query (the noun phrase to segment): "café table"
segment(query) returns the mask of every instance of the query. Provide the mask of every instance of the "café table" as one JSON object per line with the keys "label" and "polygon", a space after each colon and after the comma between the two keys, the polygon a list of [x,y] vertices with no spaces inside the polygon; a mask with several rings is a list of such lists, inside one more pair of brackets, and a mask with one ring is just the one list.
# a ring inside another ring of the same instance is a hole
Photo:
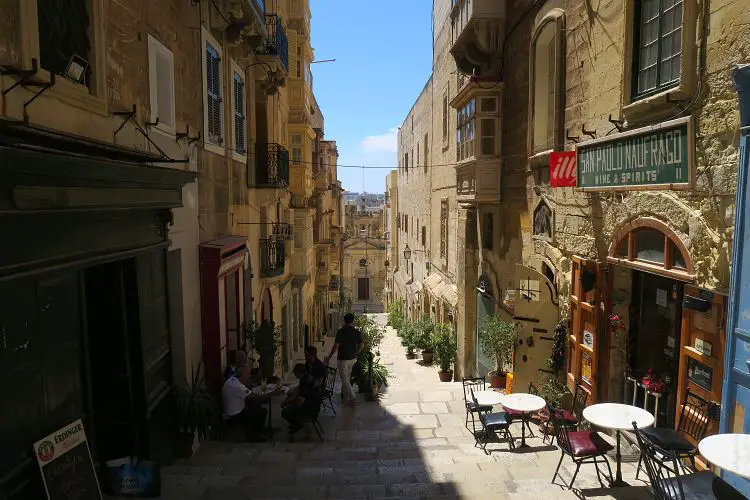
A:
{"label": "caf\u00e9 table", "polygon": [[493,406],[497,405],[501,403],[502,394],[497,391],[486,390],[484,391],[478,391],[474,392],[474,396],[479,406]]}
{"label": "caf\u00e9 table", "polygon": [[601,403],[586,407],[583,411],[583,418],[592,424],[599,427],[614,430],[616,431],[616,476],[614,481],[610,486],[615,487],[630,486],[622,480],[621,465],[621,450],[620,446],[621,436],[621,431],[632,430],[634,421],[639,429],[651,426],[655,420],[653,415],[649,412],[641,408],[625,404],[615,403]]}
{"label": "caf\u00e9 table", "polygon": [[699,442],[698,447],[700,454],[710,462],[724,470],[738,475],[742,477],[750,479],[750,434],[736,434],[728,433],[726,434],[719,434],[706,437]]}
{"label": "caf\u00e9 table", "polygon": [[251,390],[253,394],[257,396],[266,397],[268,401],[268,431],[271,436],[279,429],[272,426],[272,401],[274,396],[287,393],[289,388],[280,384],[267,384],[265,388],[261,385],[252,388]]}
{"label": "caf\u00e9 table", "polygon": [[517,448],[528,448],[525,439],[525,431],[526,425],[525,421],[529,414],[543,409],[546,405],[545,400],[538,396],[526,393],[511,393],[513,394],[501,395],[501,404],[506,408],[520,412],[523,414],[521,425],[522,431],[522,438],[521,443]]}

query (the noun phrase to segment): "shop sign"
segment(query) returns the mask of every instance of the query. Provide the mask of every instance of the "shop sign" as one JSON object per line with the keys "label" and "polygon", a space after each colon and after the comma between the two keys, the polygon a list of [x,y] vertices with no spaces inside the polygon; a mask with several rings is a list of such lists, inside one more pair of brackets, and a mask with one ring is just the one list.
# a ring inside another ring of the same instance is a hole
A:
{"label": "shop sign", "polygon": [[567,151],[565,152],[552,152],[550,155],[550,187],[576,187],[576,151]]}
{"label": "shop sign", "polygon": [[653,126],[641,128],[593,140],[582,142],[577,145],[577,187],[586,190],[600,190],[687,189],[691,187],[693,175],[694,150],[692,121],[690,117],[686,117]]}
{"label": "shop sign", "polygon": [[712,391],[712,383],[713,369],[709,366],[697,361],[692,358],[688,358],[688,373],[687,377],[689,381],[697,385],[708,392]]}
{"label": "shop sign", "polygon": [[102,497],[82,422],[80,419],[34,443],[33,448],[41,473],[48,499],[54,500],[61,499],[101,500]]}
{"label": "shop sign", "polygon": [[712,345],[710,342],[700,339],[695,339],[695,349],[699,352],[705,355],[710,356],[712,355]]}
{"label": "shop sign", "polygon": [[592,359],[589,354],[584,352],[582,356],[581,376],[582,380],[591,385],[592,367]]}
{"label": "shop sign", "polygon": [[593,333],[590,332],[585,330],[583,334],[583,345],[589,349],[593,351],[594,343],[594,337]]}

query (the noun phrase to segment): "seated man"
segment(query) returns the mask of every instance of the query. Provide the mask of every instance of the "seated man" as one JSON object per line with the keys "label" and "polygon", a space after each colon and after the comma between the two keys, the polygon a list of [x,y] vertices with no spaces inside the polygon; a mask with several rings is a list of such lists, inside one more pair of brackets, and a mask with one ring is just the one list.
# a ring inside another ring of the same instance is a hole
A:
{"label": "seated man", "polygon": [[252,441],[265,441],[263,434],[267,410],[260,405],[266,398],[261,396],[255,396],[250,390],[253,385],[251,381],[250,369],[245,365],[238,367],[236,375],[231,375],[225,382],[222,388],[222,401],[224,417],[228,426],[239,425],[246,431],[247,438]]}
{"label": "seated man", "polygon": [[227,367],[225,371],[224,376],[225,380],[226,380],[233,376],[236,376],[238,368],[241,366],[247,366],[247,354],[243,350],[230,351],[230,363]]}
{"label": "seated man", "polygon": [[305,349],[305,357],[306,361],[305,364],[306,374],[312,376],[315,387],[320,387],[327,374],[327,367],[317,356],[317,348],[312,345],[308,345]]}
{"label": "seated man", "polygon": [[315,387],[315,380],[313,376],[306,373],[305,364],[299,363],[294,366],[293,371],[294,375],[299,379],[299,383],[298,387],[290,391],[286,399],[282,404],[282,417],[289,422],[289,430],[290,434],[296,433],[302,426],[303,419],[317,417],[320,409],[321,400],[319,387]]}

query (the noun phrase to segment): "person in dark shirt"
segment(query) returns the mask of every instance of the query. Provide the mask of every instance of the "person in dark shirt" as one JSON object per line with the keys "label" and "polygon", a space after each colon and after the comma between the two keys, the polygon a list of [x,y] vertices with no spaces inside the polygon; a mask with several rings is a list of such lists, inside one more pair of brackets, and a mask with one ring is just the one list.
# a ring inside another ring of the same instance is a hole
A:
{"label": "person in dark shirt", "polygon": [[313,377],[316,387],[320,387],[327,374],[327,367],[317,356],[317,348],[312,345],[308,345],[305,349],[305,360],[306,374],[307,374]]}
{"label": "person in dark shirt", "polygon": [[354,315],[348,312],[344,317],[344,326],[338,330],[331,352],[324,360],[325,364],[329,364],[330,358],[338,352],[338,371],[342,385],[342,395],[344,402],[353,406],[357,404],[356,394],[353,389],[351,383],[351,373],[358,354],[362,348],[362,337],[361,333],[354,325]]}
{"label": "person in dark shirt", "polygon": [[282,404],[282,416],[289,424],[289,433],[293,434],[300,430],[302,426],[302,422],[304,418],[316,418],[319,412],[321,403],[320,392],[320,388],[315,386],[315,380],[313,376],[308,373],[304,364],[299,363],[294,366],[293,371],[294,375],[299,379],[299,384],[297,388],[291,390],[286,399]]}

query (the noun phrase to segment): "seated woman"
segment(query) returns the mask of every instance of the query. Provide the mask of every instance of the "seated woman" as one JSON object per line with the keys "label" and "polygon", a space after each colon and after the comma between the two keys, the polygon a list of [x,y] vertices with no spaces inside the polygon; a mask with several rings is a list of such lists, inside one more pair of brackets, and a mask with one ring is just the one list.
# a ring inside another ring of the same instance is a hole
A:
{"label": "seated woman", "polygon": [[290,434],[296,433],[302,426],[302,421],[306,418],[316,418],[319,412],[321,403],[320,392],[320,388],[316,386],[316,380],[306,369],[305,364],[299,363],[294,366],[293,371],[294,375],[298,378],[299,384],[297,388],[290,390],[285,400],[282,404],[282,416],[289,424],[289,430]]}

